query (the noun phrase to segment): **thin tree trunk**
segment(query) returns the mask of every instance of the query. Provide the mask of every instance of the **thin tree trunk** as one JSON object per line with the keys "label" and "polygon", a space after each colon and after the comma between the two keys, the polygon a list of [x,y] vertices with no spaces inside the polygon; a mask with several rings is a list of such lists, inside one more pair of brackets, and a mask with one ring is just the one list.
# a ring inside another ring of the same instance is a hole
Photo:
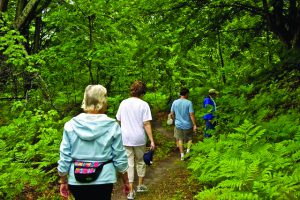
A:
{"label": "thin tree trunk", "polygon": [[8,0],[0,0],[0,12],[6,12],[7,10],[8,4]]}
{"label": "thin tree trunk", "polygon": [[222,79],[224,84],[226,83],[226,79],[224,71],[224,62],[221,48],[221,44],[220,33],[218,29],[218,35],[217,33],[218,39],[218,47],[220,59],[222,71],[221,73],[222,75]]}
{"label": "thin tree trunk", "polygon": [[[93,27],[93,18],[94,20],[93,16],[88,16],[89,24],[89,49],[92,50],[93,46],[93,39],[92,35]],[[92,69],[92,62],[90,58],[88,58],[88,66],[91,82],[93,85],[94,83],[94,81]]]}
{"label": "thin tree trunk", "polygon": [[36,17],[35,22],[35,29],[34,40],[33,49],[33,53],[37,53],[39,51],[40,47],[40,42],[41,38],[40,40],[41,34],[41,24],[42,22],[41,17]]}

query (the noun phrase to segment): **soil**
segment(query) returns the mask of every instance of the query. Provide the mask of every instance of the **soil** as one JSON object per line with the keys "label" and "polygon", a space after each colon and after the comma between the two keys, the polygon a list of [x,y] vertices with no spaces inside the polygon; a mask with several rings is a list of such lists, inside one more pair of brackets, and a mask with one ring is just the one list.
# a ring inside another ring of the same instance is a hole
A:
{"label": "soil", "polygon": [[[174,150],[165,159],[159,161],[154,159],[153,165],[147,167],[146,175],[144,181],[145,185],[149,188],[149,191],[145,193],[136,193],[135,199],[140,200],[154,200],[152,199],[161,200],[192,200],[194,195],[199,191],[199,185],[194,181],[188,179],[189,175],[189,171],[187,169],[187,163],[180,160],[179,150]],[[166,129],[162,127],[161,122],[157,122],[152,123],[153,129],[155,129],[161,133],[166,135],[169,140],[174,140],[174,149],[175,149],[175,141],[173,135],[173,131],[170,129]],[[114,188],[114,191],[112,196],[112,200],[124,200],[128,198],[122,192],[122,181],[119,179]],[[136,187],[137,181],[136,179],[134,184]]]}

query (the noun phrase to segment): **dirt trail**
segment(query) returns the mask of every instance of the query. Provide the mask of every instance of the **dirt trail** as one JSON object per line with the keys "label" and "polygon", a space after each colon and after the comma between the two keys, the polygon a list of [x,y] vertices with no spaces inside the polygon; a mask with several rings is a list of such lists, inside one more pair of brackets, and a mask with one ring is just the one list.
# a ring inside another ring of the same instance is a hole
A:
{"label": "dirt trail", "polygon": [[[169,155],[166,159],[155,162],[152,166],[147,166],[147,169],[145,179],[145,185],[147,185],[149,189],[149,192],[141,194],[137,193],[135,199],[140,200],[150,200],[154,199],[158,200],[177,199],[192,199],[193,194],[195,189],[187,180],[188,173],[186,169],[186,162],[180,161],[179,152],[175,151]],[[162,134],[166,135],[169,140],[174,140],[173,135],[173,131],[167,130],[161,126],[161,122],[154,122],[152,125],[154,129]],[[120,179],[116,184],[113,193],[112,200],[123,200],[127,199],[125,195],[121,193],[121,189],[122,185]],[[135,186],[136,186],[137,181],[136,179]],[[175,140],[174,142],[174,148],[175,146]]]}

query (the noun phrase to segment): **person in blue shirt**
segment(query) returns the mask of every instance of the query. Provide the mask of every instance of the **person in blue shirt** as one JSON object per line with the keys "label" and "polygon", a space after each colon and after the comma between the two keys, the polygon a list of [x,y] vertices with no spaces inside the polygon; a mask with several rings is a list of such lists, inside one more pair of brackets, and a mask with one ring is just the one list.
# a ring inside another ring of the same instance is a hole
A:
{"label": "person in blue shirt", "polygon": [[205,126],[204,137],[207,138],[213,136],[210,134],[211,130],[214,130],[216,124],[214,120],[215,116],[214,114],[217,110],[217,107],[215,102],[214,99],[215,98],[217,97],[218,93],[215,89],[210,89],[208,92],[208,96],[204,99],[203,104],[203,106],[205,114],[204,114],[203,118],[205,121]]}
{"label": "person in blue shirt", "polygon": [[[69,121],[65,123],[62,139],[60,146],[60,158],[58,162],[58,173],[60,177],[60,194],[64,199],[68,199],[70,193],[74,196],[76,200],[83,200],[92,197],[96,199],[110,200],[113,188],[113,184],[117,181],[116,172],[123,173],[124,188],[129,188],[128,173],[127,175],[128,164],[127,155],[122,140],[121,128],[115,119],[108,117],[105,113],[107,109],[107,89],[101,85],[88,85],[85,90],[84,97],[81,108],[83,108],[84,112],[74,117]],[[81,172],[87,174],[88,170],[77,168],[77,163],[87,166],[96,165],[100,162],[105,164],[99,176],[89,182],[82,182],[76,175]],[[76,168],[81,170],[76,171]]]}
{"label": "person in blue shirt", "polygon": [[188,100],[189,95],[189,91],[187,88],[183,88],[180,92],[180,98],[176,100],[172,103],[171,110],[170,115],[171,113],[171,117],[175,123],[174,132],[174,136],[178,142],[179,151],[180,151],[181,160],[184,160],[184,156],[183,143],[186,139],[188,141],[187,148],[187,153],[189,153],[191,145],[192,145],[192,138],[193,132],[197,129],[195,116],[194,113],[192,101]]}

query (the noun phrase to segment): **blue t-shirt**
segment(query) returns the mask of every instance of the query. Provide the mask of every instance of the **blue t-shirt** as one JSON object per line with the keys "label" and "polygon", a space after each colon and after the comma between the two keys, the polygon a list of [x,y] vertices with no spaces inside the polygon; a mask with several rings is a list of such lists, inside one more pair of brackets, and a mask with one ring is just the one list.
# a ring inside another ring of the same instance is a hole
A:
{"label": "blue t-shirt", "polygon": [[174,112],[175,114],[175,126],[180,129],[187,130],[187,129],[191,129],[193,126],[190,116],[190,113],[194,113],[193,106],[191,101],[186,99],[178,99],[174,101],[171,108],[171,112]]}

